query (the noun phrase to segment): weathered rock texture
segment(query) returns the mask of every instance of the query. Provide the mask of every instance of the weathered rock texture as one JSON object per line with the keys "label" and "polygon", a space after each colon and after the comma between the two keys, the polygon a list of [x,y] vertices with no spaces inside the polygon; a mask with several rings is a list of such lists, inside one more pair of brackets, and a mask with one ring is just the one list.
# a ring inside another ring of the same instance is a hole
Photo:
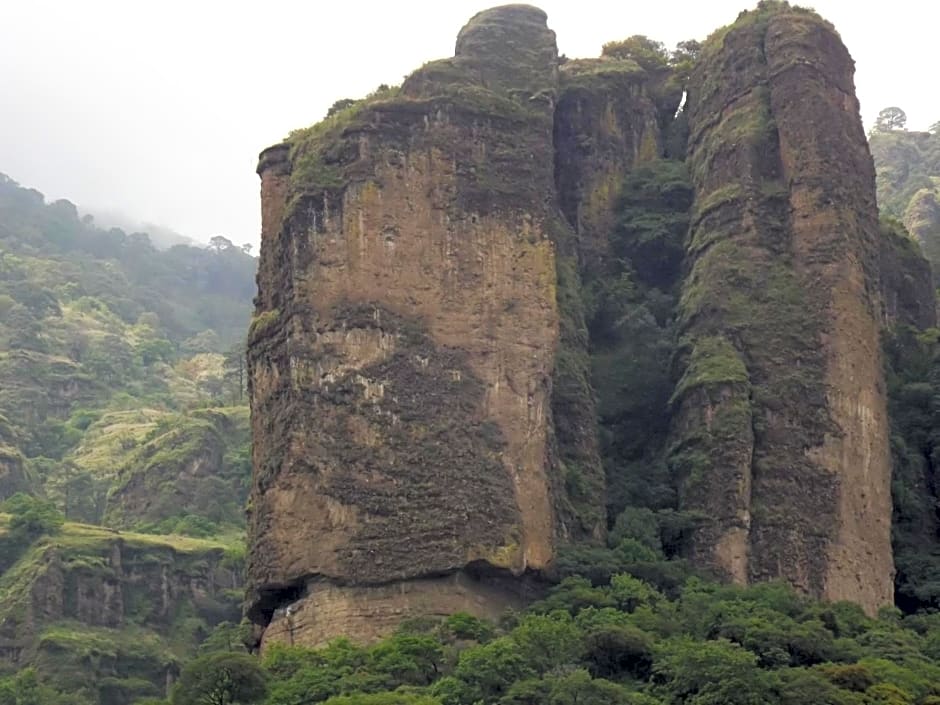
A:
{"label": "weathered rock texture", "polygon": [[684,373],[675,395],[676,468],[683,474],[682,505],[708,517],[692,543],[695,559],[715,566],[740,583],[781,577],[815,596],[856,601],[870,611],[891,602],[893,569],[890,540],[891,499],[887,417],[879,338],[881,310],[876,262],[879,234],[873,169],[854,94],[852,61],[833,28],[811,13],[769,3],[707,41],[689,91],[690,165],[696,195],[689,246],[690,271],[684,287],[682,313]]}
{"label": "weathered rock texture", "polygon": [[[516,4],[480,13],[460,32],[454,57],[424,65],[398,89],[383,89],[261,153],[263,227],[257,308],[248,338],[254,472],[249,515],[249,613],[262,640],[316,645],[338,634],[371,640],[408,615],[468,611],[486,616],[519,602],[566,542],[598,540],[623,506],[674,510],[677,504],[704,520],[688,547],[692,558],[742,583],[782,577],[812,595],[857,601],[871,611],[891,600],[888,434],[879,335],[883,322],[928,319],[917,252],[879,232],[872,165],[854,96],[851,59],[833,29],[813,14],[778,3],[765,3],[707,42],[690,83],[687,109],[676,119],[683,71],[661,58],[645,69],[628,57],[630,42],[598,60],[560,61],[543,12]],[[601,399],[609,414],[607,480],[623,486],[605,517],[594,380],[611,380]],[[673,399],[668,360],[675,328],[680,331]],[[646,383],[626,369],[632,359],[651,370]],[[616,389],[637,393],[637,403],[617,402]],[[679,159],[690,130],[688,169]],[[683,254],[687,275],[676,305]]]}
{"label": "weathered rock texture", "polygon": [[[555,204],[552,129],[558,53],[542,12],[528,6],[507,6],[475,16],[458,36],[455,58],[427,64],[407,80],[397,95],[374,98],[262,154],[263,235],[256,317],[250,335],[249,367],[253,413],[255,474],[250,517],[251,617],[261,625],[287,617],[280,609],[301,598],[292,610],[319,615],[291,630],[297,643],[316,643],[341,633],[360,638],[411,611],[479,611],[493,573],[520,575],[548,567],[560,540],[603,533],[601,481],[589,389],[584,375],[568,374],[557,393],[578,400],[566,421],[575,427],[585,491],[565,491],[565,438],[555,438],[553,384],[556,359],[581,340],[559,340],[564,317],[556,270],[555,244],[572,237]],[[466,572],[457,582],[432,578]],[[345,609],[354,593],[357,610]]]}
{"label": "weathered rock texture", "polygon": [[647,75],[637,64],[630,60],[602,57],[598,59],[571,60],[561,65],[561,87],[555,116],[556,178],[561,208],[578,235],[578,252],[582,274],[596,277],[604,268],[605,259],[610,257],[610,234],[615,226],[616,205],[624,175],[638,163],[660,157],[660,136],[656,106],[647,93]]}
{"label": "weathered rock texture", "polygon": [[239,559],[227,555],[224,547],[213,542],[178,538],[175,544],[163,537],[125,533],[77,524],[66,524],[60,533],[36,541],[5,574],[0,582],[0,660],[6,667],[36,667],[42,680],[76,692],[88,688],[105,702],[127,702],[134,693],[107,698],[107,690],[136,680],[137,694],[164,695],[181,668],[177,657],[193,650],[212,627],[223,621],[238,621],[243,567]]}

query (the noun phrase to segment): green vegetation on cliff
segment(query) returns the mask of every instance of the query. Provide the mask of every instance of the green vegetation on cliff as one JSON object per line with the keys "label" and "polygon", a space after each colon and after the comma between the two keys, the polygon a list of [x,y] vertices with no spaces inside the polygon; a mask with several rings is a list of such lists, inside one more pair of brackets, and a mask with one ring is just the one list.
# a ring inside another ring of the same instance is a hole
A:
{"label": "green vegetation on cliff", "polygon": [[886,333],[884,343],[889,399],[889,411],[892,424],[892,456],[894,468],[892,487],[894,503],[893,539],[896,569],[897,604],[906,611],[940,608],[940,519],[937,508],[940,504],[940,486],[936,470],[940,464],[940,331],[934,328],[921,332],[911,326],[899,325]]}
{"label": "green vegetation on cliff", "polygon": [[664,454],[669,422],[669,402],[673,389],[671,364],[675,343],[675,312],[692,192],[684,163],[658,159],[638,166],[625,177],[615,208],[616,223],[610,238],[611,258],[586,281],[587,316],[591,340],[592,383],[597,395],[602,453],[606,470],[609,520],[612,524],[625,506],[637,506],[655,510],[670,510],[676,506],[675,488],[665,464]]}
{"label": "green vegetation on cliff", "polygon": [[73,698],[68,703],[124,703],[139,695],[163,695],[166,681],[179,672],[181,665],[220,622],[240,619],[242,552],[239,538],[235,543],[123,532],[88,525],[65,523],[50,505],[18,494],[3,506],[11,515],[0,515],[0,541],[5,559],[12,548],[15,554],[0,577],[0,644],[6,661],[34,667],[41,683]]}
{"label": "green vegetation on cliff", "polygon": [[933,268],[935,286],[940,285],[940,132],[912,132],[896,127],[896,123],[887,123],[871,133],[869,140],[877,171],[878,201],[882,212],[903,222],[922,249]]}

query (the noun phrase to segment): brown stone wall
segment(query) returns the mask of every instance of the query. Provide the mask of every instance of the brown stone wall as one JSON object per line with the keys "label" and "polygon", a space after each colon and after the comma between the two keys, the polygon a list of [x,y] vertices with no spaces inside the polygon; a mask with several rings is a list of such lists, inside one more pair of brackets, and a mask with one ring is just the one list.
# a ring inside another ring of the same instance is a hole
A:
{"label": "brown stone wall", "polygon": [[277,643],[315,647],[324,645],[331,637],[339,634],[358,642],[374,641],[390,633],[403,620],[414,617],[446,617],[458,612],[465,612],[496,620],[508,609],[520,609],[526,604],[526,596],[520,585],[490,582],[459,572],[447,576],[423,578],[378,586],[341,586],[327,582],[309,584],[308,595],[277,610],[264,633],[262,648],[268,644]]}
{"label": "brown stone wall", "polygon": [[[685,474],[684,505],[713,517],[727,514],[748,487],[748,507],[722,530],[718,521],[706,521],[696,557],[744,582],[781,578],[819,597],[857,601],[870,612],[891,601],[893,568],[890,543],[891,497],[885,393],[880,347],[881,306],[877,267],[878,227],[873,168],[854,95],[852,60],[832,28],[812,13],[781,8],[751,12],[707,43],[690,92],[690,165],[697,193],[689,251],[691,268],[683,299],[684,342],[693,359],[697,352],[711,360],[691,375],[688,361],[679,417],[676,467]],[[693,389],[724,397],[743,381],[750,385],[750,395],[739,399],[739,414],[752,418],[753,449],[727,465],[721,433],[695,417],[709,416],[687,406]],[[747,534],[746,572],[741,559],[743,533]],[[722,342],[709,352],[705,340]]]}
{"label": "brown stone wall", "polygon": [[[341,633],[368,636],[384,630],[414,608],[411,587],[431,579],[430,603],[488,613],[480,599],[438,576],[458,574],[466,567],[515,575],[548,567],[559,541],[572,533],[563,481],[556,466],[552,411],[553,373],[560,339],[555,244],[566,227],[554,207],[552,117],[558,55],[543,12],[522,5],[476,15],[461,33],[455,58],[429,64],[408,79],[397,96],[373,100],[262,155],[263,236],[256,315],[248,340],[255,471],[249,516],[251,617],[262,626],[299,598],[307,611],[305,643],[316,643]],[[345,608],[354,593],[364,601],[353,610]]]}

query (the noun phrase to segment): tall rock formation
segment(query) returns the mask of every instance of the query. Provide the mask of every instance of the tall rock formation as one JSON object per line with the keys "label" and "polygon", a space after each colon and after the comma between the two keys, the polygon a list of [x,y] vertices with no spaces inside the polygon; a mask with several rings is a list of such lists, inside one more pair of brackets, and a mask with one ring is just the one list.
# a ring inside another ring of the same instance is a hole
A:
{"label": "tall rock formation", "polygon": [[[509,6],[477,14],[458,35],[455,58],[429,63],[409,77],[398,92],[381,93],[261,154],[263,225],[257,313],[248,338],[255,469],[250,515],[250,615],[268,638],[315,644],[341,633],[364,639],[384,631],[412,611],[438,613],[460,610],[489,614],[518,598],[521,583],[505,579],[548,567],[561,540],[603,534],[602,485],[588,380],[568,363],[585,343],[565,308],[578,287],[576,274],[558,284],[555,247],[573,237],[555,205],[552,131],[558,60],[555,39],[540,9]],[[568,437],[556,438],[553,409],[564,409]],[[567,474],[576,470],[582,480],[574,492],[566,489]],[[584,461],[575,470],[564,466],[566,456]]]}
{"label": "tall rock formation", "polygon": [[396,89],[383,88],[363,101],[337,103],[326,120],[261,153],[262,249],[248,355],[255,465],[249,515],[249,614],[262,641],[317,644],[339,634],[365,640],[386,632],[407,615],[466,611],[489,616],[518,601],[568,542],[600,540],[623,507],[686,512],[701,521],[685,552],[741,583],[781,578],[816,596],[857,601],[870,611],[891,601],[890,499],[887,414],[879,337],[883,322],[932,319],[932,309],[921,306],[925,270],[917,252],[879,229],[874,174],[854,95],[851,59],[832,28],[812,13],[765,1],[705,43],[688,84],[687,107],[677,114],[692,47],[678,63],[641,37],[617,43],[598,60],[560,60],[544,12],[515,4],[477,14],[458,35],[455,57],[426,64]]}
{"label": "tall rock formation", "polygon": [[675,393],[675,467],[683,475],[682,504],[709,517],[694,539],[693,556],[743,583],[780,577],[816,596],[856,601],[870,611],[891,601],[893,568],[890,541],[891,498],[888,428],[879,336],[881,309],[876,266],[879,234],[874,172],[854,93],[852,60],[832,27],[813,14],[778,3],[764,3],[706,42],[689,91],[690,168],[696,191],[689,245],[689,270],[681,303],[683,375]]}

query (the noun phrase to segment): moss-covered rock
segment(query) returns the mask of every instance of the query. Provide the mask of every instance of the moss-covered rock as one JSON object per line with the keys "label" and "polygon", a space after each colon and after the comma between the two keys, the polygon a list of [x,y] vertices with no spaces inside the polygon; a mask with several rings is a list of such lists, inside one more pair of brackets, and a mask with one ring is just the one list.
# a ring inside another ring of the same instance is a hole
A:
{"label": "moss-covered rock", "polygon": [[[0,658],[19,667],[35,666],[44,679],[62,689],[91,697],[91,702],[128,702],[136,695],[163,695],[178,671],[180,661],[192,655],[200,640],[219,622],[238,620],[241,597],[242,551],[234,544],[180,537],[159,537],[67,523],[59,533],[38,539],[0,579]],[[113,689],[134,691],[120,697],[107,695]]]}
{"label": "moss-covered rock", "polygon": [[146,434],[126,449],[120,459],[116,481],[108,495],[104,518],[106,525],[118,527],[146,526],[157,529],[167,521],[193,515],[218,525],[241,526],[250,468],[247,407],[224,407],[197,410],[184,415],[164,415],[148,426]]}
{"label": "moss-covered rock", "polygon": [[874,193],[874,172],[854,98],[852,61],[831,26],[813,13],[782,2],[763,2],[705,42],[689,88],[689,166],[696,192],[688,249],[688,274],[682,288],[680,370],[683,374],[676,393],[674,468],[684,480],[683,504],[710,517],[694,550],[741,582],[782,577],[815,594],[858,601],[871,611],[890,601],[892,564],[889,541],[888,434],[879,347],[881,316],[878,266],[879,233]]}

